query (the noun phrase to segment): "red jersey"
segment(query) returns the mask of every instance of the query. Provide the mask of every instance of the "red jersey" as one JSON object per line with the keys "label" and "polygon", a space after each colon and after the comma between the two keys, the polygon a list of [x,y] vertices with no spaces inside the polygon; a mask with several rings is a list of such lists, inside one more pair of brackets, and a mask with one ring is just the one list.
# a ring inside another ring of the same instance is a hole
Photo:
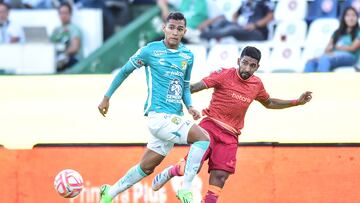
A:
{"label": "red jersey", "polygon": [[202,80],[208,88],[214,88],[211,101],[209,107],[203,110],[203,114],[204,114],[215,121],[222,126],[238,135],[239,136],[244,125],[244,119],[248,108],[253,100],[264,101],[269,100],[269,95],[266,91],[260,78],[254,75],[244,81],[238,74],[238,69],[231,68],[229,69],[223,69],[214,72]]}

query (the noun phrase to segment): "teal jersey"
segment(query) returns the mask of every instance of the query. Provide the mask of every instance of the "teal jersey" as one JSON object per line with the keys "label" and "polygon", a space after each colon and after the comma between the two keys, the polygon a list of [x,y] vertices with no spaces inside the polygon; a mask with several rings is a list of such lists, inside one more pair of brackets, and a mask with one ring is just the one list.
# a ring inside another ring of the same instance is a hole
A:
{"label": "teal jersey", "polygon": [[129,60],[136,68],[140,68],[141,66],[145,66],[147,85],[148,83],[148,96],[144,108],[145,116],[148,112],[152,111],[172,114],[183,115],[182,104],[183,99],[186,106],[191,106],[191,99],[186,97],[187,91],[190,95],[189,82],[190,84],[190,76],[194,59],[192,52],[182,44],[180,44],[177,50],[168,49],[163,41],[151,42],[146,46],[138,50]]}
{"label": "teal jersey", "polygon": [[182,44],[180,44],[177,50],[167,48],[163,41],[157,41],[148,44],[142,48],[138,50],[120,70],[119,74],[115,78],[105,96],[111,97],[111,96],[117,88],[134,69],[137,68],[145,67],[147,85],[148,87],[148,94],[144,109],[145,116],[152,111],[160,113],[166,113],[170,114],[183,115],[182,102],[188,107],[192,105],[190,89],[190,77],[194,58],[193,53]]}

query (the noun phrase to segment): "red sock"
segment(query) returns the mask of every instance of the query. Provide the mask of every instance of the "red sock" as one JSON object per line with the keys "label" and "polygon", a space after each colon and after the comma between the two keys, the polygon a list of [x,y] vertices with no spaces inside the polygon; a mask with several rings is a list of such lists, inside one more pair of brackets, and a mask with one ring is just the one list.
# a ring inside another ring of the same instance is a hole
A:
{"label": "red sock", "polygon": [[209,188],[205,197],[204,198],[204,203],[216,203],[218,199],[218,198],[220,195],[222,189],[219,187],[211,185],[209,185]]}
{"label": "red sock", "polygon": [[185,164],[185,160],[182,160],[176,164],[169,170],[169,174],[172,176],[183,176],[184,174]]}

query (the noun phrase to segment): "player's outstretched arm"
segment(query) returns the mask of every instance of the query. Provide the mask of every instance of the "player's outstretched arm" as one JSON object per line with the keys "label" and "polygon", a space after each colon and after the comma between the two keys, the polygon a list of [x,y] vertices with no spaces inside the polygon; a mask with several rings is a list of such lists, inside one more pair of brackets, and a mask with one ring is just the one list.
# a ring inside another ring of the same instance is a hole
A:
{"label": "player's outstretched arm", "polygon": [[202,80],[198,82],[190,85],[190,89],[191,93],[194,93],[202,90],[207,89],[207,87],[203,81]]}
{"label": "player's outstretched arm", "polygon": [[134,71],[136,67],[132,65],[132,63],[131,62],[127,62],[120,70],[113,80],[109,88],[98,107],[98,109],[103,116],[105,117],[107,112],[108,112],[109,106],[109,101],[111,97],[116,90],[129,75]]}
{"label": "player's outstretched arm", "polygon": [[260,103],[264,106],[269,109],[282,109],[300,105],[303,105],[310,101],[312,98],[312,92],[309,91],[305,91],[298,99],[294,100],[285,100],[273,98],[269,98],[268,100],[264,101],[260,101]]}

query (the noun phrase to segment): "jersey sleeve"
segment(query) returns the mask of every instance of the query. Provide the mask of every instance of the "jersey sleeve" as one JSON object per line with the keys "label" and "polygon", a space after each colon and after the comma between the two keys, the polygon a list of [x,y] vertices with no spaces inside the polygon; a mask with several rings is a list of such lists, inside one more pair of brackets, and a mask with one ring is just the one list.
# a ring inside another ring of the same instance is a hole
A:
{"label": "jersey sleeve", "polygon": [[105,95],[106,96],[110,98],[116,90],[123,82],[136,68],[140,68],[145,65],[146,65],[147,57],[147,46],[145,46],[137,51],[128,61],[120,70],[113,80]]}
{"label": "jersey sleeve", "polygon": [[259,101],[265,101],[269,99],[270,97],[270,95],[269,95],[264,87],[263,83],[261,82],[260,81],[259,90],[259,91],[256,97],[256,100]]}
{"label": "jersey sleeve", "polygon": [[190,78],[192,70],[193,64],[193,55],[190,60],[188,62],[184,78],[183,98],[183,101],[186,107],[189,108],[191,105],[192,107],[192,102],[190,88]]}
{"label": "jersey sleeve", "polygon": [[149,47],[147,46],[140,48],[134,55],[130,57],[129,62],[136,68],[141,68],[142,66],[146,66],[148,63],[148,57]]}
{"label": "jersey sleeve", "polygon": [[224,69],[220,69],[215,71],[214,71],[208,76],[202,79],[202,80],[208,88],[212,88],[220,86],[224,77],[226,70]]}

